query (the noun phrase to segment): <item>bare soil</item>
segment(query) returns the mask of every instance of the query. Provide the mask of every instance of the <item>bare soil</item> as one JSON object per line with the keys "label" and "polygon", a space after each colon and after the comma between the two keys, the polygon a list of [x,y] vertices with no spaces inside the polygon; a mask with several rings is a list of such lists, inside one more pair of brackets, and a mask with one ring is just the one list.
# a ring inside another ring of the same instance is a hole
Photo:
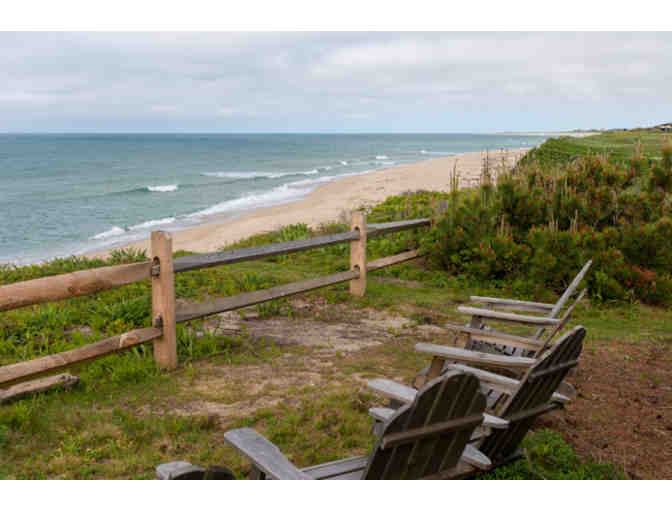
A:
{"label": "bare soil", "polygon": [[562,412],[558,412],[540,421],[540,426],[547,426],[559,430],[581,456],[590,456],[599,461],[610,462],[623,468],[627,476],[634,479],[672,479],[672,349],[670,344],[635,344],[614,340],[606,344],[586,347],[582,353],[578,370],[567,379],[578,389],[578,398]]}

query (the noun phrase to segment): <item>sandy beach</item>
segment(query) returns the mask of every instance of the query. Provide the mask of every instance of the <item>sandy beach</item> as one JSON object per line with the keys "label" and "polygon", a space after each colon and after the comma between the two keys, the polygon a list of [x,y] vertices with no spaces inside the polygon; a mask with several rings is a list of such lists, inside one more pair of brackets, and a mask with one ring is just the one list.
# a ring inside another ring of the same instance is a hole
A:
{"label": "sandy beach", "polygon": [[[311,227],[338,220],[350,211],[362,206],[371,206],[381,202],[387,198],[408,191],[424,190],[450,191],[450,176],[454,167],[458,172],[460,189],[478,184],[484,152],[473,152],[460,155],[433,159],[407,165],[394,166],[371,173],[348,177],[322,185],[302,199],[291,203],[253,210],[239,217],[217,220],[186,230],[171,233],[174,250],[186,250],[198,252],[208,252],[220,250],[233,243],[253,235],[278,229],[289,224],[304,223]],[[490,152],[490,167],[501,167],[503,158],[510,167],[530,149]],[[124,246],[149,250],[149,239]],[[104,256],[109,252],[95,252],[88,256]]]}

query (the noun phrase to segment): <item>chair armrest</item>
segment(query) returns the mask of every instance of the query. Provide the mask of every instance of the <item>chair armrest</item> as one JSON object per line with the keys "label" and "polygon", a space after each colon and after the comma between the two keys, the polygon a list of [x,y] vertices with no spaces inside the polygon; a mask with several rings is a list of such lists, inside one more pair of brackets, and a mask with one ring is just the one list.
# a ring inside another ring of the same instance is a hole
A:
{"label": "chair armrest", "polygon": [[467,326],[462,326],[450,324],[445,324],[443,327],[451,330],[469,334],[472,340],[485,342],[513,347],[523,347],[521,348],[537,351],[545,345],[545,342],[531,338],[521,336],[502,333],[488,329],[480,329]]}
{"label": "chair armrest", "polygon": [[224,434],[225,440],[250,459],[255,466],[261,471],[266,474],[268,478],[287,480],[311,480],[312,478],[295,467],[282,453],[276,446],[254,430],[249,428],[242,428],[229,431]]}
{"label": "chair armrest", "polygon": [[552,401],[557,403],[564,404],[562,405],[569,403],[572,399],[563,394],[558,392],[554,392],[551,398]]}
{"label": "chair armrest", "polygon": [[395,409],[378,407],[374,407],[369,409],[369,415],[378,421],[387,421],[396,411]]}
{"label": "chair armrest", "polygon": [[[459,370],[466,373],[470,373],[477,376],[479,380],[491,386],[495,389],[504,393],[511,394],[518,389],[520,382],[518,380],[472,367],[460,364],[451,364],[451,369]],[[564,404],[571,402],[571,398],[559,392],[554,392],[552,396],[552,401]]]}
{"label": "chair armrest", "polygon": [[417,390],[391,380],[385,379],[374,379],[368,381],[367,386],[369,389],[383,396],[405,403],[405,404],[413,402],[417,393]]}
{"label": "chair armrest", "polygon": [[484,304],[494,308],[505,310],[520,311],[525,311],[543,313],[549,313],[555,306],[554,304],[542,303],[527,301],[477,296],[470,296],[471,301]]}
{"label": "chair armrest", "polygon": [[480,317],[487,319],[498,320],[533,326],[554,326],[560,323],[561,319],[555,319],[551,318],[516,314],[503,312],[481,308],[465,306],[459,306],[457,310],[458,312]]}
{"label": "chair armrest", "polygon": [[461,372],[473,374],[478,377],[480,381],[490,383],[500,388],[505,389],[509,393],[518,389],[520,381],[515,379],[497,374],[484,370],[461,364],[456,364],[449,366],[453,369],[460,370]]}
{"label": "chair armrest", "polygon": [[492,467],[492,462],[488,457],[475,447],[469,444],[467,444],[463,452],[460,460],[461,460],[468,464],[481,469],[487,470]]}
{"label": "chair armrest", "polygon": [[484,413],[484,418],[483,425],[493,428],[502,429],[507,429],[510,423],[509,421],[489,414]]}
{"label": "chair armrest", "polygon": [[531,358],[512,356],[490,354],[458,348],[422,343],[420,343],[415,346],[416,351],[432,355],[440,358],[491,366],[507,368],[527,368],[535,364],[537,360]]}

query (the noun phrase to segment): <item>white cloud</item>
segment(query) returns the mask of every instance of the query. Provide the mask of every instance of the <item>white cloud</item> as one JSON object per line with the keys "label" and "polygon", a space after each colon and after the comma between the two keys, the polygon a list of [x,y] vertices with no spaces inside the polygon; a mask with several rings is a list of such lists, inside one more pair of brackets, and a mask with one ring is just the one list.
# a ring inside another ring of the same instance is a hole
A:
{"label": "white cloud", "polygon": [[107,125],[123,130],[191,129],[196,130],[347,130],[345,119],[367,121],[373,130],[408,124],[409,129],[450,130],[462,131],[492,124],[494,119],[506,129],[579,127],[614,122],[618,125],[645,124],[648,111],[652,123],[670,116],[669,84],[672,79],[672,33],[365,33],[177,33],[0,33],[0,130],[57,130],[74,126]]}

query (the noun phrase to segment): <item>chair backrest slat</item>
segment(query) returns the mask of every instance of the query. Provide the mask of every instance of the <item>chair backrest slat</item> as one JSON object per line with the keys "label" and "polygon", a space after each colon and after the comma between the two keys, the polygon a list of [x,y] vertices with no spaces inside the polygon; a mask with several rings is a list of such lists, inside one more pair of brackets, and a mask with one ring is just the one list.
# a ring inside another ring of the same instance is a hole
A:
{"label": "chair backrest slat", "polygon": [[485,404],[485,397],[480,390],[480,383],[474,375],[452,371],[434,380],[418,392],[413,402],[401,408],[391,417],[377,441],[363,475],[364,479],[415,479],[424,478],[452,468],[457,464],[472,433],[482,421]]}
{"label": "chair backrest slat", "polygon": [[[553,337],[563,328],[569,319],[573,310],[585,295],[587,289],[584,289],[579,295],[573,303],[566,311],[560,323],[549,333],[543,346],[535,352],[531,350],[518,347],[508,347],[502,346],[502,349],[506,354],[514,356],[539,357],[542,355]],[[583,267],[570,284],[555,304],[553,308],[548,314],[547,318],[558,318],[562,308],[570,298],[585,276],[593,261],[589,260]],[[536,340],[540,340],[547,328],[541,327],[535,333],[532,339]]]}
{"label": "chair backrest slat", "polygon": [[[592,260],[589,260],[583,267],[570,284],[555,304],[548,316],[550,318],[557,318],[562,308],[572,295],[583,279],[592,264]],[[534,339],[540,339],[546,328],[540,328],[535,334]]]}
{"label": "chair backrest slat", "polygon": [[480,448],[483,453],[495,461],[513,454],[532,424],[536,416],[547,406],[552,406],[552,396],[571,368],[575,366],[581,352],[583,342],[586,332],[583,327],[578,326],[564,336],[534,365],[528,369],[517,390],[504,405],[502,409],[497,414],[504,419],[511,417],[516,418],[506,430],[493,430],[492,434],[486,438]]}

